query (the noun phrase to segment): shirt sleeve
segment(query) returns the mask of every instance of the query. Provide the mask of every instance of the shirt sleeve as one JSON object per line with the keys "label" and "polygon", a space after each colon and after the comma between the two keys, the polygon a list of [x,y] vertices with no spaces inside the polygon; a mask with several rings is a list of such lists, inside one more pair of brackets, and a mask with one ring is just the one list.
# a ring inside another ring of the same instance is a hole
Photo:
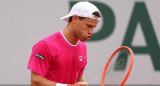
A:
{"label": "shirt sleeve", "polygon": [[32,51],[29,62],[28,63],[28,67],[26,68],[44,77],[45,76],[47,72],[50,67],[51,60],[50,55],[49,48],[48,48],[46,43],[44,42],[46,41],[41,40],[43,41],[39,41],[38,43],[33,46]]}
{"label": "shirt sleeve", "polygon": [[78,76],[82,76],[83,74],[83,73],[85,66],[81,69],[81,70]]}

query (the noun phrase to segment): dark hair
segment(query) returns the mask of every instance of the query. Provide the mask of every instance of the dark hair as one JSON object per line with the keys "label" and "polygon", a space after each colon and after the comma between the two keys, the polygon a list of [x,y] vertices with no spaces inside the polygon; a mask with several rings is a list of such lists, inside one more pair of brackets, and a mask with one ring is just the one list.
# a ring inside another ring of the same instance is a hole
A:
{"label": "dark hair", "polygon": [[69,17],[69,24],[72,20],[72,17],[73,16]]}
{"label": "dark hair", "polygon": [[[72,15],[69,19],[69,24],[72,20],[72,16],[73,17]],[[85,19],[85,17],[79,17],[80,21],[81,20]]]}
{"label": "dark hair", "polygon": [[101,17],[100,13],[97,11],[96,11],[91,14],[99,18]]}
{"label": "dark hair", "polygon": [[[91,14],[97,17],[100,18],[101,16],[99,12],[96,11]],[[69,24],[72,20],[72,18],[73,16],[69,17]],[[85,19],[85,17],[79,17],[80,21],[81,20]]]}

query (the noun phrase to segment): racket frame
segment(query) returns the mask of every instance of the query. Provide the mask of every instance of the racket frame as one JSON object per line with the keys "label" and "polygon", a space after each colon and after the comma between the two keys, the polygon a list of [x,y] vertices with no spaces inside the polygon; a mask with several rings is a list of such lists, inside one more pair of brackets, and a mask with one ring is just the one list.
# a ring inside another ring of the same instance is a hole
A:
{"label": "racket frame", "polygon": [[106,72],[110,63],[111,62],[113,57],[114,57],[116,53],[120,51],[122,49],[126,49],[130,52],[131,56],[131,59],[129,68],[127,73],[125,77],[119,86],[123,86],[128,78],[131,72],[133,66],[134,58],[134,54],[132,50],[133,49],[128,48],[130,47],[125,46],[121,46],[121,47],[117,49],[112,53],[107,62],[104,68],[101,81],[101,86],[104,86],[104,84]]}

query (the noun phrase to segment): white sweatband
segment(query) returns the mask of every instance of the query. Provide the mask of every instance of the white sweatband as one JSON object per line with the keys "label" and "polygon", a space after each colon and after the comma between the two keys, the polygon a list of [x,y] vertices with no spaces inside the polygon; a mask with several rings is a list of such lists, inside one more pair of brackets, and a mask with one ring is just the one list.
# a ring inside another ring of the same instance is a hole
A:
{"label": "white sweatband", "polygon": [[56,83],[56,86],[67,86],[67,84]]}

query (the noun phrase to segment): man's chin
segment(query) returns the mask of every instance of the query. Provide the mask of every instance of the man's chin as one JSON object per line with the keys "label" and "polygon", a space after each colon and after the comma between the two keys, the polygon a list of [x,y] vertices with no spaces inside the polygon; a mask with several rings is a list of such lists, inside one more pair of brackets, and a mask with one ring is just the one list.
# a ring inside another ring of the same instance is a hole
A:
{"label": "man's chin", "polygon": [[80,41],[85,42],[88,40],[86,39],[82,39],[84,40],[80,39]]}

